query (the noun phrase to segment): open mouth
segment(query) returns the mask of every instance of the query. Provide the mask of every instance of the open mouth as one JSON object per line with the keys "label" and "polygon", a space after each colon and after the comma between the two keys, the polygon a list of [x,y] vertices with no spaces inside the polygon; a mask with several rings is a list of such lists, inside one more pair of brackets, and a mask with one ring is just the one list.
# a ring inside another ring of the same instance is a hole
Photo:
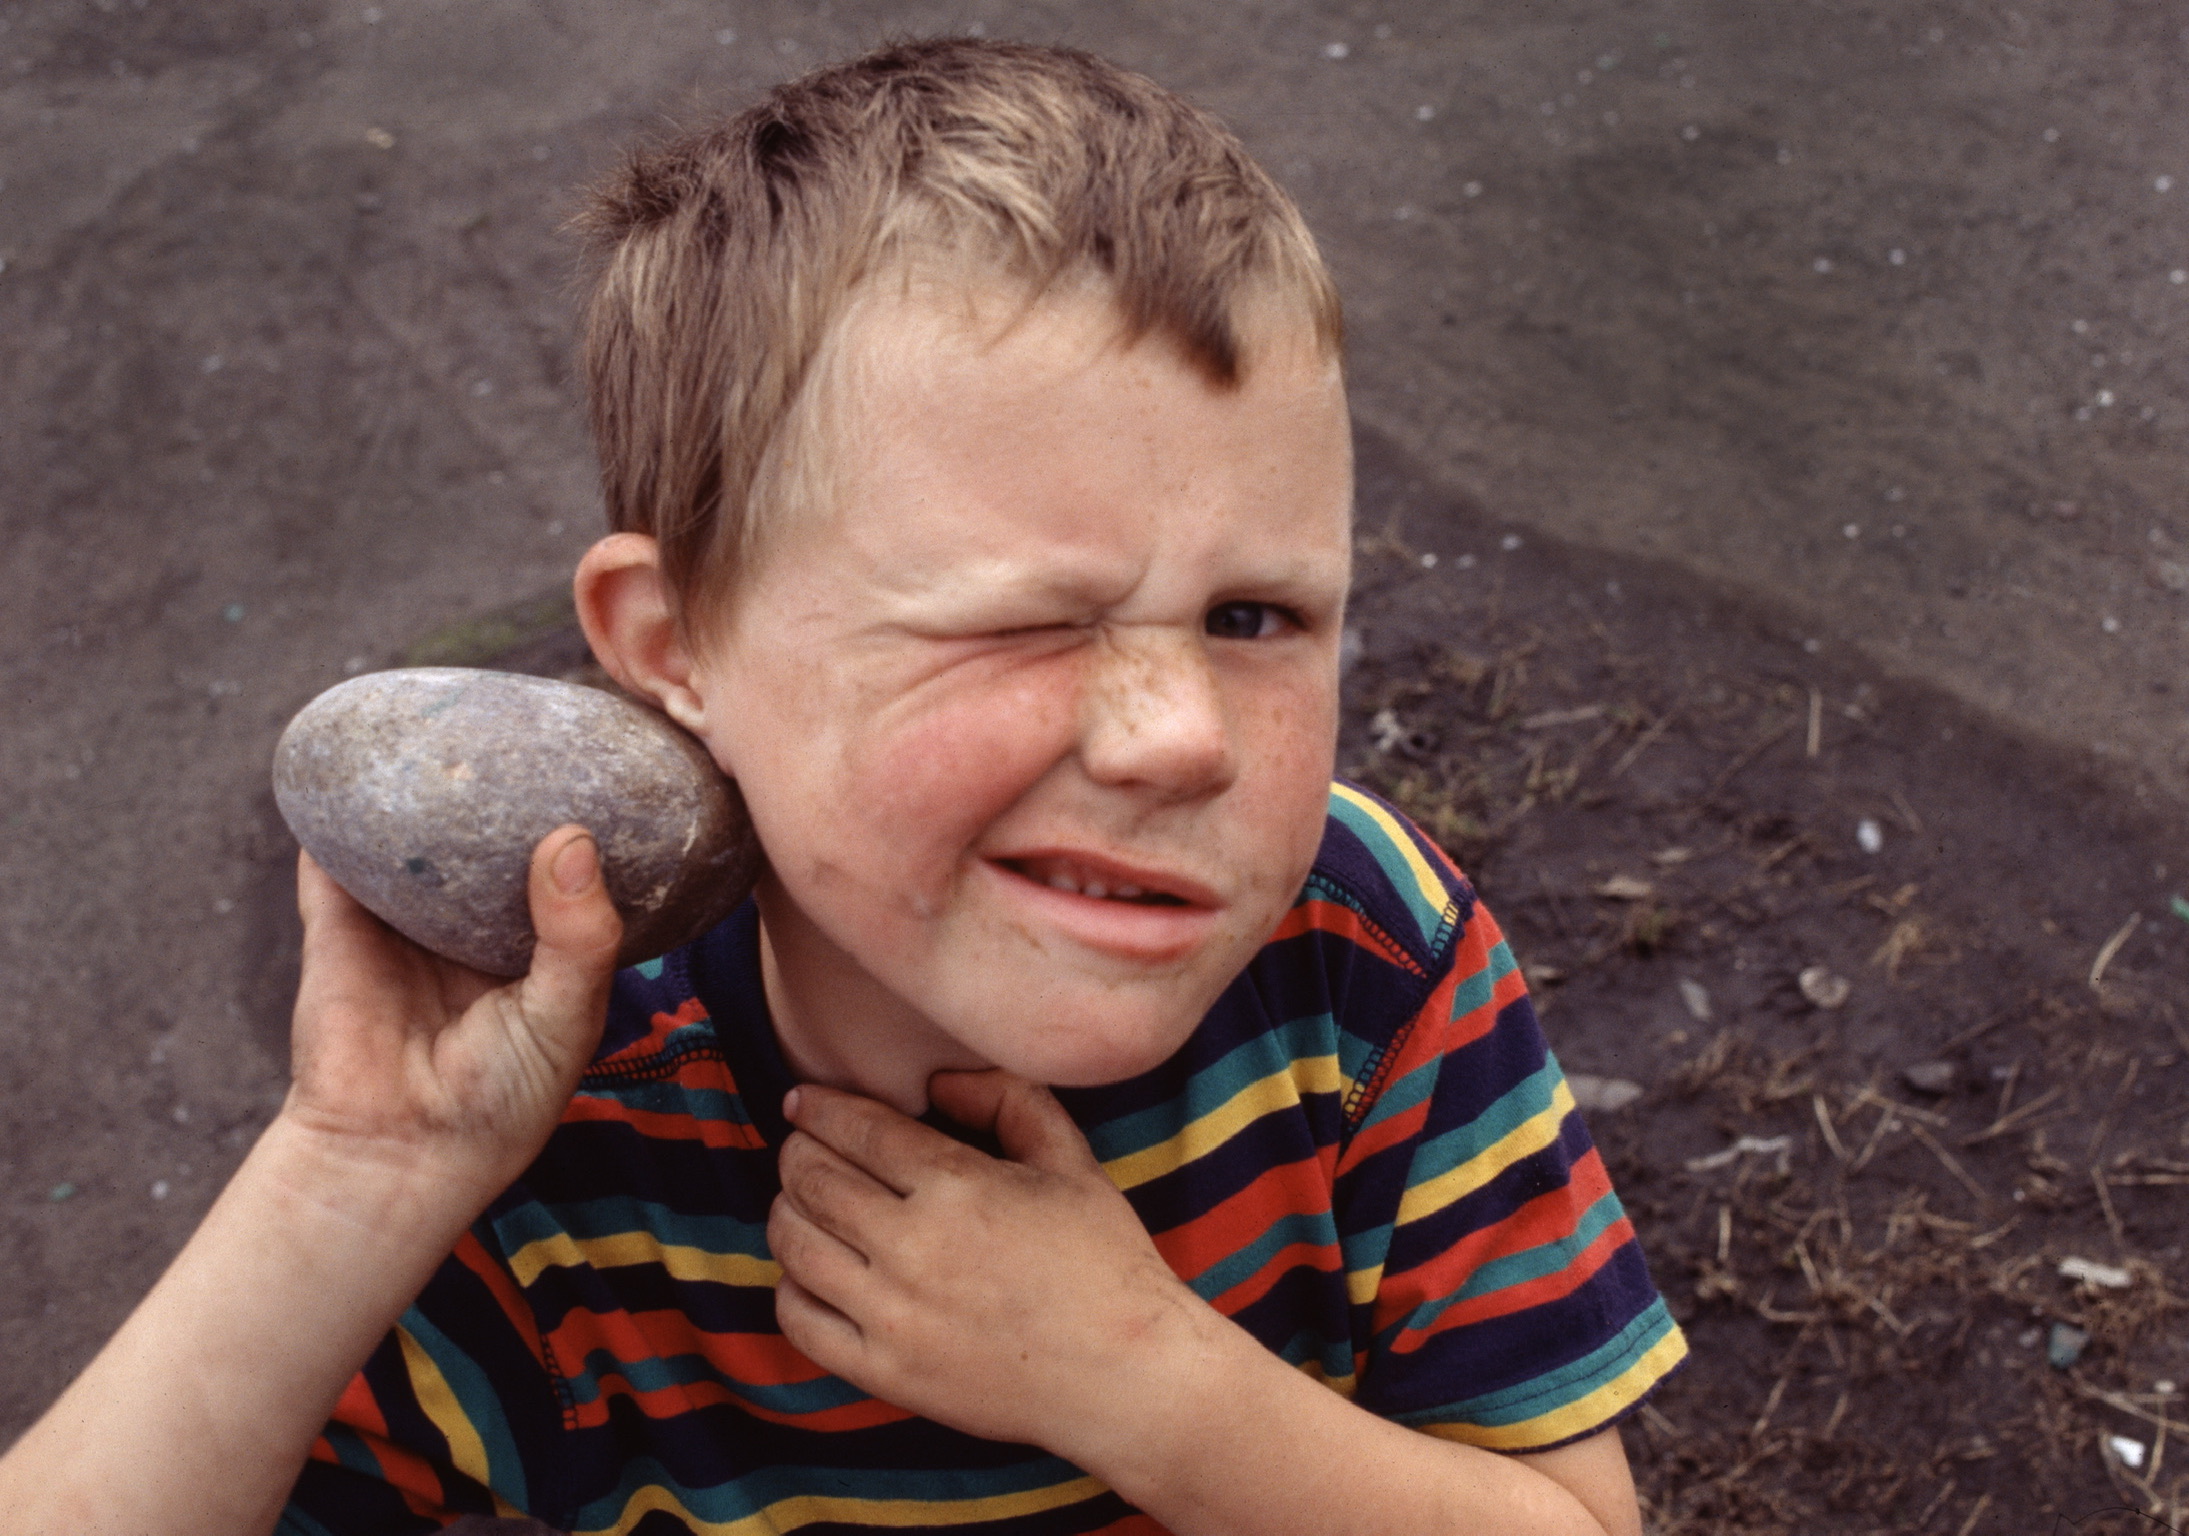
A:
{"label": "open mouth", "polygon": [[1174,893],[1150,888],[1112,873],[1102,871],[1077,860],[1056,856],[999,859],[995,862],[1026,879],[1055,890],[1089,898],[1143,906],[1183,907],[1192,904]]}

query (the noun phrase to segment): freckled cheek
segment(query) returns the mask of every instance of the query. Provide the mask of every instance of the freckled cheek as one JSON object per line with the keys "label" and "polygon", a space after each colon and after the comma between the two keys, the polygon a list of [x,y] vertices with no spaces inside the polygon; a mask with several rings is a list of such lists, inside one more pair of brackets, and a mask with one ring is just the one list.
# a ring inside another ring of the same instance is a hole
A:
{"label": "freckled cheek", "polygon": [[949,880],[965,847],[1044,776],[1072,747],[1077,714],[1075,669],[1060,658],[1018,669],[1007,677],[970,680],[909,711],[896,711],[856,748],[852,770],[870,817],[901,852],[900,874],[929,889]]}

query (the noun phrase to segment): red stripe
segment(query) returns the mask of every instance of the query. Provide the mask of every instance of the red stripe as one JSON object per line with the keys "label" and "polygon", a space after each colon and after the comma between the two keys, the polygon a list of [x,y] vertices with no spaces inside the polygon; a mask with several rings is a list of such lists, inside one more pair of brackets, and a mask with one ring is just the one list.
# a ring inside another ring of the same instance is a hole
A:
{"label": "red stripe", "polygon": [[1323,932],[1342,937],[1358,946],[1371,951],[1389,963],[1418,976],[1423,974],[1421,965],[1387,934],[1362,918],[1354,909],[1341,903],[1307,900],[1290,908],[1269,942],[1275,942],[1311,932]]}
{"label": "red stripe", "polygon": [[1635,1234],[1629,1220],[1621,1216],[1561,1271],[1458,1303],[1446,1309],[1431,1327],[1423,1330],[1404,1330],[1393,1340],[1393,1352],[1407,1353],[1420,1349],[1428,1340],[1445,1331],[1518,1312],[1559,1299],[1582,1287]]}
{"label": "red stripe", "polygon": [[1386,1274],[1379,1296],[1375,1326],[1379,1331],[1429,1301],[1456,1293],[1485,1263],[1570,1237],[1587,1211],[1612,1187],[1599,1152],[1592,1146],[1569,1170],[1568,1183],[1528,1201],[1499,1222],[1467,1234],[1434,1257],[1398,1274]]}
{"label": "red stripe", "polygon": [[807,1412],[788,1412],[767,1408],[739,1394],[721,1381],[709,1379],[643,1391],[633,1387],[621,1373],[610,1371],[598,1377],[599,1396],[577,1407],[576,1426],[591,1429],[608,1424],[610,1402],[620,1399],[635,1405],[647,1418],[662,1422],[701,1407],[731,1404],[758,1419],[822,1433],[854,1431],[907,1420],[914,1416],[905,1410],[871,1397]]}
{"label": "red stripe", "polygon": [[518,1336],[523,1339],[543,1369],[552,1369],[539,1340],[536,1320],[515,1281],[500,1265],[496,1264],[473,1232],[467,1230],[455,1247],[452,1256],[474,1274],[486,1287]]}
{"label": "red stripe", "polygon": [[1254,1274],[1212,1299],[1212,1305],[1226,1316],[1235,1316],[1263,1296],[1286,1274],[1296,1268],[1310,1268],[1325,1274],[1337,1274],[1343,1265],[1338,1245],[1297,1242],[1285,1246]]}
{"label": "red stripe", "polygon": [[687,1315],[671,1309],[604,1313],[575,1308],[547,1338],[555,1357],[573,1368],[593,1354],[604,1352],[621,1365],[687,1355],[699,1355],[727,1379],[765,1386],[791,1385],[819,1379],[827,1374],[778,1333],[708,1332],[695,1327]]}
{"label": "red stripe", "polygon": [[[711,1149],[764,1150],[767,1143],[751,1123],[697,1116],[687,1112],[660,1112],[633,1108],[611,1097],[582,1094],[572,1098],[562,1117],[563,1122],[625,1123],[651,1140],[696,1141]],[[679,1086],[696,1086],[683,1080],[681,1072]]]}
{"label": "red stripe", "polygon": [[1409,1108],[1362,1128],[1346,1148],[1340,1171],[1349,1171],[1379,1152],[1418,1135],[1426,1122],[1431,1101],[1426,1097]]}
{"label": "red stripe", "polygon": [[1306,1158],[1267,1169],[1228,1198],[1189,1221],[1154,1236],[1157,1247],[1174,1272],[1189,1282],[1258,1239],[1278,1219],[1295,1214],[1323,1214],[1329,1212],[1331,1191],[1319,1158]]}
{"label": "red stripe", "polygon": [[708,1016],[703,1003],[696,997],[687,1000],[673,1013],[657,1012],[652,1016],[648,1033],[597,1062],[595,1066],[613,1063],[623,1063],[657,1053],[663,1048],[669,1035],[676,1029],[705,1020]]}

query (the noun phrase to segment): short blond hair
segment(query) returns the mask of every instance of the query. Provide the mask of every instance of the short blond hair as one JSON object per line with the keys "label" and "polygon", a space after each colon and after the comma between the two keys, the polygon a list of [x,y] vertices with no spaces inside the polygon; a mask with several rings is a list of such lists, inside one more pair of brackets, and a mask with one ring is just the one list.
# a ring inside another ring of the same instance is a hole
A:
{"label": "short blond hair", "polygon": [[1216,384],[1234,387],[1246,366],[1245,310],[1251,298],[1299,321],[1329,358],[1339,353],[1343,323],[1334,286],[1297,208],[1218,121],[1152,81],[1077,50],[960,37],[900,43],[786,83],[733,117],[640,150],[590,198],[580,221],[598,268],[583,337],[589,401],[610,527],[654,536],[681,624],[700,600],[733,590],[766,521],[761,469],[810,379],[818,352],[865,282],[919,262],[966,276],[1002,274],[1037,296],[1061,278],[1084,272],[1102,281],[1117,303],[1125,341],[1159,333]]}

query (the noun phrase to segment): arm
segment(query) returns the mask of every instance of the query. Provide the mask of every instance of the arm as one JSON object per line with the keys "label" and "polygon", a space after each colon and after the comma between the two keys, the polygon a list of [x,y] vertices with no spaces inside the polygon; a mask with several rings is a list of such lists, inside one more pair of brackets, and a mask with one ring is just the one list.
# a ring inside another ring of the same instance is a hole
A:
{"label": "arm", "polygon": [[983,1437],[1037,1443],[1092,1473],[1180,1536],[1482,1531],[1637,1536],[1641,1521],[1616,1430],[1537,1457],[1510,1457],[1444,1441],[1376,1417],[1287,1365],[1178,1281],[1059,1105],[1044,1091],[995,1073],[938,1075],[932,1089],[936,1104],[965,1123],[995,1130],[1010,1159],[998,1162],[872,1102],[808,1085],[785,1108],[799,1132],[783,1150],[784,1193],[770,1219],[770,1244],[786,1270],[777,1308],[787,1336],[818,1363],[887,1400]]}
{"label": "arm", "polygon": [[294,1035],[294,1081],[285,1104],[175,1262],[85,1372],[0,1461],[0,1501],[14,1528],[38,1536],[267,1532],[273,1525],[310,1447],[346,1384],[477,1213],[525,1167],[551,1131],[599,1036],[620,931],[589,836],[564,827],[535,850],[529,898],[540,939],[530,976],[504,986],[430,956],[394,935],[303,858],[298,882],[307,935]]}

